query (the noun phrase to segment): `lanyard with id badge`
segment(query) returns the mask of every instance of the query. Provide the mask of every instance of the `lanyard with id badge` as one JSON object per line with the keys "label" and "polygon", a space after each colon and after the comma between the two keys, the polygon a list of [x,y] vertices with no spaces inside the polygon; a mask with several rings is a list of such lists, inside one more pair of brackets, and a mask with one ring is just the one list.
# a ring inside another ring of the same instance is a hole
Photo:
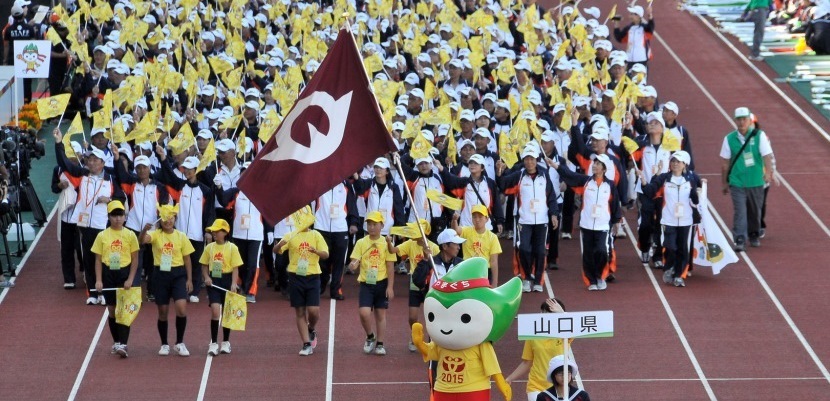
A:
{"label": "lanyard with id badge", "polygon": [[[212,260],[210,268],[211,273],[211,277],[216,278],[221,278],[223,273],[223,260]],[[227,258],[231,256],[227,252],[228,245],[229,244],[225,244],[222,252],[223,258]]]}
{"label": "lanyard with id badge", "polygon": [[[173,253],[173,246],[172,242],[165,241],[163,234],[162,236],[162,252],[160,260],[160,271],[166,272],[170,272],[172,267],[173,256],[172,251]],[[169,250],[170,254],[165,253],[168,244],[170,245]]]}
{"label": "lanyard with id badge", "polygon": [[121,267],[121,255],[120,251],[113,251],[109,254],[109,258],[108,265],[110,269],[111,270],[119,270]]}

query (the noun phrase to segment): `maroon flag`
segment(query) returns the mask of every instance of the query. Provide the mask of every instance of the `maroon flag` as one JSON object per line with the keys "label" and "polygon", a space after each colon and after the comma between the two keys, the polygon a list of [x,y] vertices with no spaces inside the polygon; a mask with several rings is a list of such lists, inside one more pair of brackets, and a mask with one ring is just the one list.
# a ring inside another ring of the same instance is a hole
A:
{"label": "maroon flag", "polygon": [[370,89],[370,85],[358,49],[349,31],[341,30],[333,46],[289,113],[240,179],[237,185],[251,200],[268,222],[275,223],[306,205],[379,156],[397,150],[385,125],[376,100]]}

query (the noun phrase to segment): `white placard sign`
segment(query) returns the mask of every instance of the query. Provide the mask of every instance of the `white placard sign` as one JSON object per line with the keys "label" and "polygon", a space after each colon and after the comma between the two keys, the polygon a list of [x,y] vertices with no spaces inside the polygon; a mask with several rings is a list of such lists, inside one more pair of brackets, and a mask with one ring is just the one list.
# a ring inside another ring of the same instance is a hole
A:
{"label": "white placard sign", "polygon": [[13,54],[15,75],[16,78],[48,78],[50,66],[52,45],[50,41],[46,40],[36,40],[32,41],[26,40],[16,40],[14,43],[14,56]]}
{"label": "white placard sign", "polygon": [[549,338],[578,338],[613,337],[613,311],[592,311],[588,312],[518,314],[518,334],[519,340],[529,340]]}

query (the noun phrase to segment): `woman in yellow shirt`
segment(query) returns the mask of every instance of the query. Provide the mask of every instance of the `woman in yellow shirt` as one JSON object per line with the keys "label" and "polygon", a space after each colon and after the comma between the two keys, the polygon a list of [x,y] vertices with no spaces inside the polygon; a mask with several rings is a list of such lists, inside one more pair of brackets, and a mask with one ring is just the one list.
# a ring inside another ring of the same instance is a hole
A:
{"label": "woman in yellow shirt", "polygon": [[146,224],[139,236],[139,243],[152,245],[154,263],[153,290],[158,310],[158,320],[157,325],[162,345],[158,355],[165,356],[170,354],[170,348],[167,337],[168,325],[169,301],[173,298],[176,316],[176,341],[175,350],[178,355],[185,357],[190,355],[183,341],[187,323],[186,311],[187,301],[187,294],[192,291],[192,273],[191,258],[187,257],[195,251],[190,241],[184,233],[175,229],[175,223],[178,210],[178,206],[164,205],[159,207],[160,224],[161,230],[152,230],[153,224]]}
{"label": "woman in yellow shirt", "polygon": [[[131,288],[138,264],[138,240],[132,231],[123,229],[126,218],[123,204],[116,200],[108,203],[107,208],[110,226],[97,235],[90,251],[95,255],[95,274],[96,280],[95,287],[99,294],[105,288],[122,287],[127,290]],[[127,358],[127,342],[129,337],[130,327],[116,322],[115,314],[116,298],[115,291],[105,291],[104,298],[109,312],[108,325],[114,341],[112,351],[123,358]]]}
{"label": "woman in yellow shirt", "polygon": [[313,354],[313,350],[317,344],[316,324],[319,318],[319,307],[321,291],[321,273],[320,260],[326,260],[329,256],[329,250],[325,239],[318,231],[306,228],[306,229],[290,237],[281,239],[274,247],[274,253],[282,254],[287,246],[289,253],[289,264],[287,268],[289,293],[291,305],[295,309],[296,323],[303,345],[298,355],[305,356]]}
{"label": "woman in yellow shirt", "polygon": [[[237,292],[238,269],[243,263],[238,247],[234,244],[225,240],[231,228],[225,219],[216,219],[212,225],[205,230],[212,234],[214,241],[206,246],[199,260],[212,314],[211,319],[211,340],[208,351],[208,355],[217,356],[220,352],[228,355],[231,351],[229,339],[230,329],[223,327],[223,341],[220,348],[218,341],[219,320],[221,315],[221,307],[225,301],[226,291]],[[221,288],[214,288],[213,285]]]}
{"label": "woman in yellow shirt", "polygon": [[499,282],[498,275],[499,268],[498,263],[498,255],[502,253],[502,249],[497,236],[491,231],[486,228],[489,218],[489,212],[486,206],[479,204],[472,207],[471,214],[473,223],[473,227],[463,226],[458,226],[459,214],[453,214],[452,227],[458,234],[462,238],[466,240],[462,246],[462,253],[464,260],[474,257],[481,257],[489,261],[489,266],[488,277],[493,288],[497,287]]}
{"label": "woman in yellow shirt", "polygon": [[[538,395],[549,387],[550,383],[547,373],[550,361],[553,357],[564,353],[564,344],[563,339],[550,339],[545,339],[525,341],[522,356],[522,361],[510,375],[505,379],[509,384],[527,375],[528,378],[526,391],[528,401],[536,401]],[[542,304],[541,309],[543,313],[564,313],[564,306],[560,300],[554,299],[548,299]]]}
{"label": "woman in yellow shirt", "polygon": [[[373,352],[377,355],[387,355],[383,342],[386,325],[386,313],[389,303],[394,297],[394,277],[393,266],[397,256],[389,250],[391,236],[384,239],[381,235],[381,230],[384,226],[384,216],[378,211],[371,211],[365,217],[368,235],[360,239],[355,245],[350,257],[349,270],[353,272],[359,268],[358,281],[360,285],[359,296],[359,312],[361,323],[367,335],[363,349],[366,354]],[[374,323],[376,331],[371,330]],[[374,322],[372,316],[374,310]]]}

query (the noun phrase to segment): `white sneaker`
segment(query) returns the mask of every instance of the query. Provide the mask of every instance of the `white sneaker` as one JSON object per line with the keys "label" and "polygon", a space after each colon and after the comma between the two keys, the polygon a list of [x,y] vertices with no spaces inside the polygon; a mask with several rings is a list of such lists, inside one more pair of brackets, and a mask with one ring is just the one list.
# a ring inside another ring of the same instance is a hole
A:
{"label": "white sneaker", "polygon": [[229,341],[223,341],[220,348],[220,352],[223,354],[230,354],[231,352],[231,345]]}
{"label": "white sneaker", "polygon": [[673,278],[674,273],[674,269],[670,267],[670,269],[665,270],[663,276],[663,282],[666,284],[672,284],[674,277]]}
{"label": "white sneaker", "polygon": [[385,356],[386,355],[386,351],[384,346],[383,345],[379,345],[375,347],[374,351],[375,355],[381,356]]}
{"label": "white sneaker", "polygon": [[676,287],[685,287],[685,281],[683,278],[679,277],[675,278],[674,277],[673,284]]}
{"label": "white sneaker", "polygon": [[525,280],[523,281],[522,292],[526,293],[531,292],[531,281],[529,280]]}
{"label": "white sneaker", "polygon": [[591,284],[588,288],[589,291],[597,291],[598,289],[597,285],[595,284]]}
{"label": "white sneaker", "polygon": [[188,300],[189,300],[190,303],[197,303],[199,302],[199,298],[197,296],[193,295],[191,295]]}
{"label": "white sneaker", "polygon": [[75,283],[64,283],[63,288],[68,290],[69,289],[74,289],[76,287]]}
{"label": "white sneaker", "polygon": [[369,354],[375,349],[376,342],[376,338],[373,337],[372,339],[368,339],[365,341],[363,349],[364,353]]}
{"label": "white sneaker", "polygon": [[413,342],[411,340],[408,345],[408,350],[413,353],[417,351],[417,349]]}
{"label": "white sneaker", "polygon": [[99,295],[97,298],[97,304],[104,306],[106,305],[106,301],[103,295]]}
{"label": "white sneaker", "polygon": [[166,344],[162,345],[161,346],[159,352],[158,350],[158,355],[162,356],[166,356],[170,354],[170,346]]}
{"label": "white sneaker", "polygon": [[561,234],[561,238],[565,240],[569,240],[572,239],[572,235],[573,234],[564,232]]}
{"label": "white sneaker", "polygon": [[533,285],[532,291],[535,292],[543,292],[543,286],[538,284],[537,285]]}
{"label": "white sneaker", "polygon": [[602,279],[598,279],[597,282],[597,289],[602,291],[607,289],[607,285],[606,281]]}
{"label": "white sneaker", "polygon": [[208,355],[215,356],[217,356],[219,353],[219,345],[216,343],[214,342],[209,344],[208,353]]}
{"label": "white sneaker", "polygon": [[116,348],[116,353],[122,357],[120,358],[127,358],[128,356],[127,344],[119,344],[117,350]]}
{"label": "white sneaker", "polygon": [[115,354],[118,348],[121,344],[122,343],[117,342],[113,344],[111,350],[111,354]]}
{"label": "white sneaker", "polygon": [[178,355],[183,357],[187,357],[191,355],[190,354],[184,343],[180,343],[175,345],[175,350]]}
{"label": "white sneaker", "polygon": [[309,345],[304,345],[302,349],[299,351],[299,355],[304,356],[308,356],[313,354],[313,348]]}

